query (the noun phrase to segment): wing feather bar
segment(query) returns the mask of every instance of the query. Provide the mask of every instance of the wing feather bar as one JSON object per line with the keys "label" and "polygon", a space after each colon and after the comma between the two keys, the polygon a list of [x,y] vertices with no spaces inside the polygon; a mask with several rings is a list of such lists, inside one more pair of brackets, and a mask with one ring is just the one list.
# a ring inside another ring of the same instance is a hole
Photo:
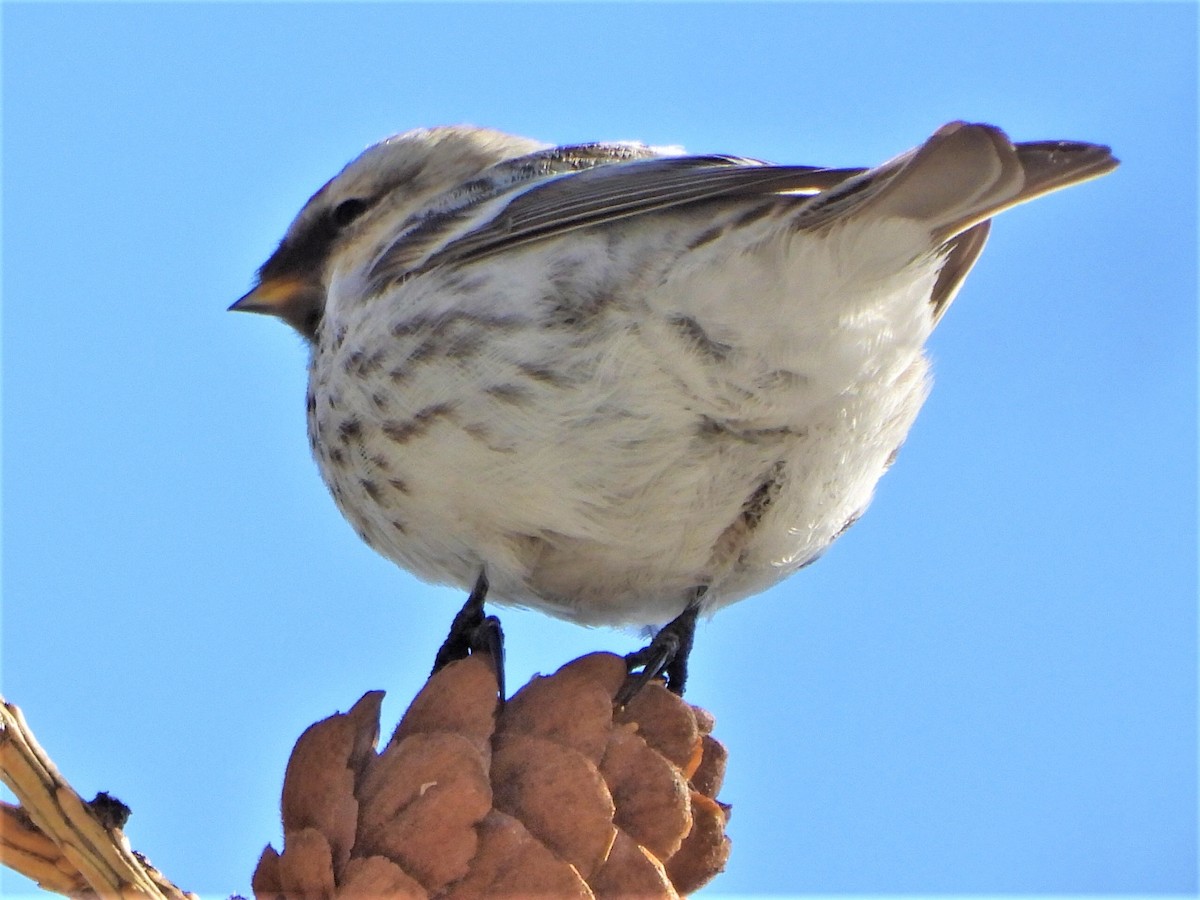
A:
{"label": "wing feather bar", "polygon": [[490,222],[455,241],[430,257],[420,269],[471,260],[528,242],[552,237],[572,230],[624,218],[710,200],[740,198],[785,193],[802,196],[816,194],[834,187],[863,170],[794,166],[773,166],[717,157],[673,157],[600,167],[553,178],[516,195]]}

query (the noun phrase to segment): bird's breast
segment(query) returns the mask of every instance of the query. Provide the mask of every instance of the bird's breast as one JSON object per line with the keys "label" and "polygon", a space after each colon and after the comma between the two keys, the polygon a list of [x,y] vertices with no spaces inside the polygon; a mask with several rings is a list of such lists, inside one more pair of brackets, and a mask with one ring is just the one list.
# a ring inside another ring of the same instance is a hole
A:
{"label": "bird's breast", "polygon": [[[776,271],[784,258],[727,257],[723,266],[695,260],[666,274],[624,265],[620,244],[600,234],[573,240],[566,256],[548,246],[426,280],[327,315],[312,358],[308,404],[309,435],[319,468],[343,514],[370,546],[425,579],[468,587],[486,567],[494,597],[586,622],[650,624],[672,618],[700,583],[718,605],[763,589],[820,554],[864,509],[879,478],[902,441],[926,393],[926,366],[920,350],[930,322],[910,277],[891,292],[870,280],[837,308],[826,290],[796,290],[797,273]],[[825,269],[808,276],[832,284],[845,274]],[[931,287],[936,267],[922,274]]]}

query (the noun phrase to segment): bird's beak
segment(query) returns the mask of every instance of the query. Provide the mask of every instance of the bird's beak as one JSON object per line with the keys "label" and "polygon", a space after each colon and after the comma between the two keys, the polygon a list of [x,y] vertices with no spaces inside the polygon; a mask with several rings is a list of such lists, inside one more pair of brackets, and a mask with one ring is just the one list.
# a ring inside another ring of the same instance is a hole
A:
{"label": "bird's beak", "polygon": [[251,312],[285,318],[285,313],[310,287],[304,280],[290,277],[279,277],[263,281],[229,307],[229,311]]}
{"label": "bird's beak", "polygon": [[282,275],[263,280],[253,289],[230,306],[229,310],[258,313],[277,317],[292,327],[310,341],[314,340],[325,298],[324,288],[319,281],[290,275]]}

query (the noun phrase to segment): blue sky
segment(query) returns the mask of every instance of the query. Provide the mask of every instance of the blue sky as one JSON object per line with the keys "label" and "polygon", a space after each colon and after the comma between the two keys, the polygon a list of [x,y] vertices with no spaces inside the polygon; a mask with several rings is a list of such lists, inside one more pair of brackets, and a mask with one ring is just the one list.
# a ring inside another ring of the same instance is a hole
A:
{"label": "blue sky", "polygon": [[[304,347],[278,322],[226,313],[307,196],[370,142],[411,127],[468,120],[556,142],[633,138],[796,163],[866,166],[887,159],[954,118],[995,122],[1019,140],[1070,138],[1110,143],[1124,164],[1117,174],[1004,214],[976,270],[934,337],[935,391],[869,513],[816,566],[700,625],[689,698],[713,711],[732,757],[723,797],[734,805],[732,863],[709,894],[1193,893],[1197,887],[1196,674],[1196,7],[1190,4],[568,5],[67,5],[3,4],[3,689],[80,792],[110,791],[132,806],[131,842],[181,886],[216,896],[244,890],[262,845],[278,839],[277,798],[287,751],[305,726],[378,687],[389,691],[384,720],[395,721],[422,680],[461,595],[422,584],[371,553],[339,517],[308,456],[303,423]],[[633,650],[637,637],[507,612],[511,685],[592,649]],[[27,881],[5,874],[6,896],[32,890]]]}

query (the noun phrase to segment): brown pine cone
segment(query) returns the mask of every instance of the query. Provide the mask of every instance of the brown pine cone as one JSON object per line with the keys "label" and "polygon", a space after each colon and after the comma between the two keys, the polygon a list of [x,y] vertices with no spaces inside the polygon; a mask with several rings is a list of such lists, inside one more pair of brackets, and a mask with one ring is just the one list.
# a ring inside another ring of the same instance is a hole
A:
{"label": "brown pine cone", "polygon": [[729,808],[717,802],[727,753],[711,735],[712,717],[653,682],[624,709],[613,711],[613,698],[627,675],[622,657],[599,653],[578,658],[549,677],[536,676],[501,708],[492,663],[480,654],[451,664],[431,678],[412,703],[383,752],[376,753],[382,692],[369,692],[349,711],[313,724],[298,740],[285,773],[282,806],[284,851],[266,847],[251,882],[257,899],[359,897],[468,898],[516,896],[673,898],[694,891],[722,871],[731,846],[724,832]]}

